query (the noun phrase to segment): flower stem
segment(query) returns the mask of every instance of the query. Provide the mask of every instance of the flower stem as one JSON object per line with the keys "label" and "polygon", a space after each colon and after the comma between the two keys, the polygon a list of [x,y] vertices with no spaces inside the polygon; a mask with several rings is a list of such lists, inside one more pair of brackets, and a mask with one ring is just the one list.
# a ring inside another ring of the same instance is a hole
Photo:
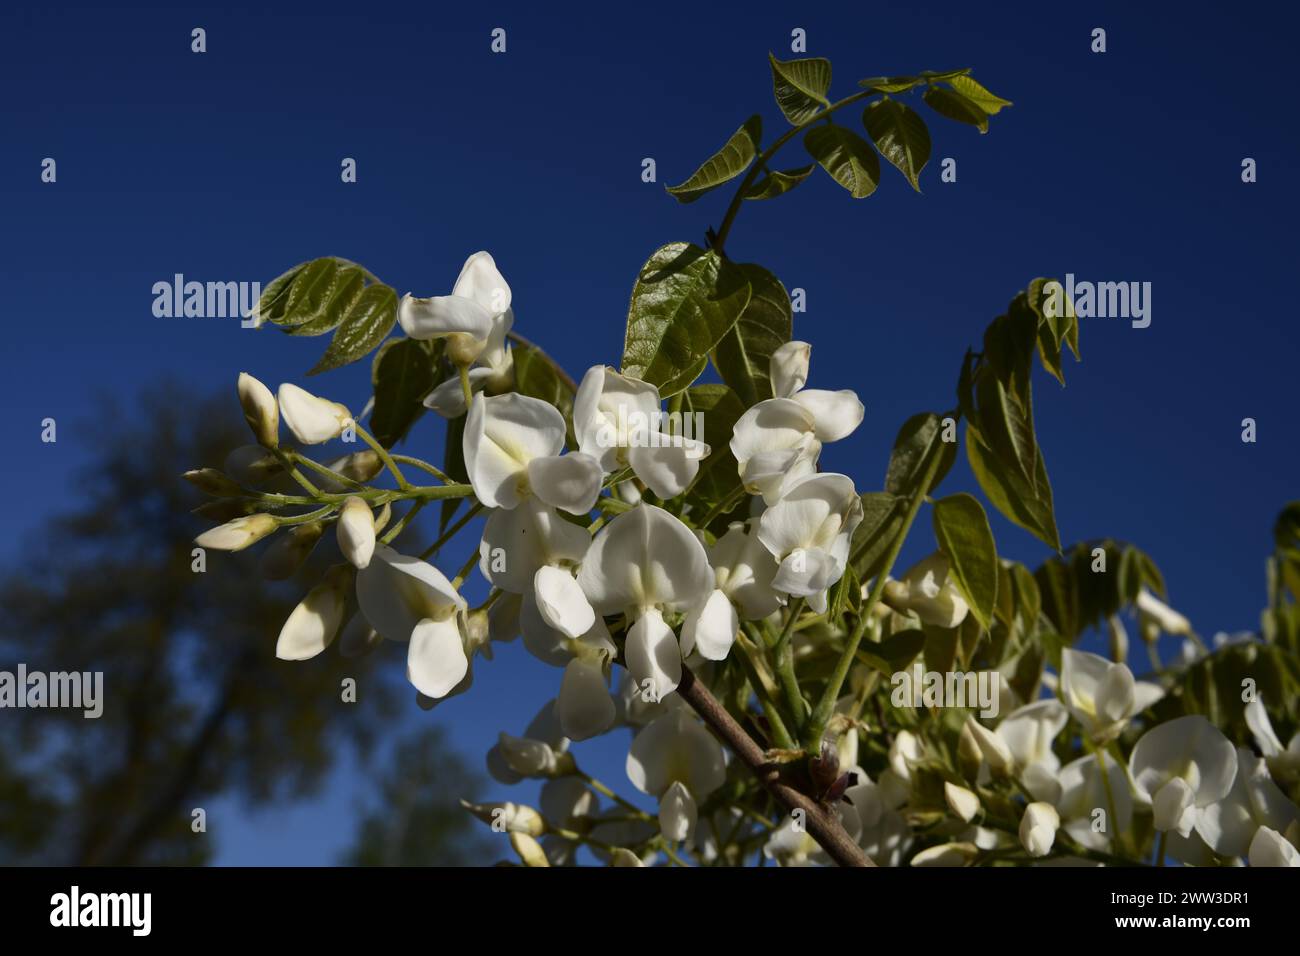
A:
{"label": "flower stem", "polygon": [[392,474],[400,489],[407,490],[411,487],[386,448],[379,443],[358,423],[354,423],[356,433],[377,453],[384,464]]}
{"label": "flower stem", "polygon": [[872,614],[883,592],[884,586],[919,510],[944,458],[941,450],[936,450],[931,456],[921,480],[913,494],[901,528],[891,544],[884,563],[860,612],[858,623],[848,639],[809,722],[804,738],[806,748],[811,753],[819,753],[821,740]]}

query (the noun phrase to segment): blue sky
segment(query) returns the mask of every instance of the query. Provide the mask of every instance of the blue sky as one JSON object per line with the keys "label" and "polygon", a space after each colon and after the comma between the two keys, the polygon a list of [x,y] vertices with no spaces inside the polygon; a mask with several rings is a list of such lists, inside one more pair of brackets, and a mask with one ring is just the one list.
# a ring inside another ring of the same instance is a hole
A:
{"label": "blue sky", "polygon": [[[699,239],[720,217],[728,192],[680,207],[661,187],[684,178],[750,114],[762,111],[769,132],[783,127],[771,98],[766,52],[788,58],[790,30],[806,29],[809,53],[834,61],[833,95],[848,95],[859,77],[971,66],[977,79],[1016,105],[995,118],[989,135],[933,117],[934,156],[917,195],[888,167],[877,195],[856,202],[820,173],[791,196],[743,208],[727,248],[736,260],[760,262],[808,296],[795,333],[813,344],[812,384],[857,389],[868,411],[861,429],[825,454],[822,467],[850,473],[864,490],[879,486],[897,426],[914,411],[950,408],[962,353],[1033,276],[1152,282],[1152,325],[1140,330],[1117,318],[1083,322],[1083,364],[1068,367],[1065,391],[1040,375],[1035,409],[1064,542],[1118,536],[1149,550],[1165,572],[1173,601],[1205,634],[1257,625],[1272,518],[1297,489],[1293,305],[1296,131],[1290,66],[1294,16],[1260,7],[1184,4],[1163,11],[1130,4],[860,6],[786,2],[696,5],[689,11],[645,5],[427,5],[61,8],[11,10],[0,38],[0,78],[9,92],[0,161],[6,361],[0,388],[11,466],[0,472],[0,494],[25,506],[5,510],[7,553],[77,491],[70,479],[90,447],[76,429],[103,397],[173,372],[201,392],[230,388],[239,369],[273,383],[293,379],[359,409],[368,389],[368,362],[304,383],[302,376],[326,344],[242,329],[232,319],[154,318],[151,286],[178,273],[202,281],[267,281],[293,264],[323,254],[356,259],[401,292],[445,293],[468,253],[489,248],[513,287],[517,327],[574,371],[619,359],[629,290],[641,262],[663,242]],[[228,807],[220,861],[327,863],[350,832],[357,783],[344,767],[317,802],[254,818]],[[412,719],[446,722],[475,761],[501,729],[519,732],[559,679],[515,645],[479,671],[474,694]],[[579,747],[582,762],[625,790],[619,738]],[[1036,539],[994,518],[1000,551],[1034,565],[1047,554]],[[441,426],[429,419],[411,433],[410,453],[436,456]],[[958,182],[940,183],[937,159],[956,158]],[[57,445],[39,442],[44,417],[61,423]],[[339,182],[342,158],[358,160],[358,183]],[[963,462],[944,490],[974,489]],[[190,30],[206,28],[208,53],[190,53]],[[1108,52],[1089,52],[1092,28],[1107,29]],[[507,29],[507,53],[489,52],[492,28]],[[1258,443],[1241,443],[1242,418],[1258,420]],[[44,157],[57,159],[58,183],[39,182]],[[656,159],[660,183],[641,182],[642,158]],[[1242,158],[1257,160],[1259,182],[1241,183]],[[924,523],[905,560],[932,547]],[[778,165],[806,163],[796,142]]]}

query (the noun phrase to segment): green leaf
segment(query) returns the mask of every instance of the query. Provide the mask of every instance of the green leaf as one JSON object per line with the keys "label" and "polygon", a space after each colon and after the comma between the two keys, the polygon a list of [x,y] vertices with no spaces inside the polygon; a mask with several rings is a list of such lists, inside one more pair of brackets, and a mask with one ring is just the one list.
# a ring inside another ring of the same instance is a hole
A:
{"label": "green leaf", "polygon": [[1009,101],[998,97],[969,76],[959,75],[946,80],[950,86],[958,93],[978,106],[987,114],[992,115],[996,114],[1004,107],[1014,105]]}
{"label": "green leaf", "polygon": [[860,80],[858,85],[863,88],[871,89],[885,93],[893,93],[904,92],[911,89],[924,82],[923,78],[910,76],[896,76],[894,77],[876,77]]}
{"label": "green leaf", "polygon": [[739,320],[718,342],[713,352],[713,362],[723,380],[747,407],[774,396],[770,379],[770,357],[777,349],[792,337],[792,308],[788,294],[779,279],[763,267],[751,263],[738,266],[750,283],[751,298]]}
{"label": "green leaf", "polygon": [[261,294],[255,310],[256,315],[265,322],[282,326],[287,310],[290,290],[294,282],[301,273],[311,262],[304,262],[287,271],[266,285]]}
{"label": "green leaf", "polygon": [[988,114],[975,103],[955,91],[940,87],[930,87],[923,95],[924,102],[937,112],[950,119],[976,126],[982,134],[988,131]]}
{"label": "green leaf", "polygon": [[641,270],[633,290],[628,315],[623,358],[623,372],[659,386],[661,397],[668,397],[689,386],[702,371],[711,351],[740,318],[751,298],[750,285],[743,270],[711,251],[681,242],[668,244],[655,252]]}
{"label": "green leaf", "polygon": [[864,198],[874,192],[878,184],[880,171],[878,158],[867,142],[845,127],[833,126],[815,126],[804,134],[804,144],[809,153],[838,183],[849,191],[853,198]]}
{"label": "green leaf", "polygon": [[927,495],[936,488],[951,468],[956,456],[956,441],[943,442],[944,423],[938,415],[928,412],[914,415],[905,422],[897,435],[891,455],[884,484],[885,490],[893,494],[906,497],[915,493],[929,463],[936,453],[944,457],[929,488],[921,491]]}
{"label": "green leaf", "polygon": [[773,170],[752,184],[742,197],[746,200],[762,200],[772,198],[788,192],[807,178],[816,167],[816,163],[786,171]]}
{"label": "green leaf", "polygon": [[823,108],[829,107],[830,103],[826,96],[831,82],[831,65],[829,60],[822,58],[811,58],[779,61],[769,52],[769,60],[772,72],[775,98],[783,114],[792,125],[800,125],[813,117]]}
{"label": "green leaf", "polygon": [[856,568],[860,579],[866,581],[876,577],[882,570],[890,545],[901,531],[905,516],[905,499],[886,492],[871,492],[860,495],[864,517],[853,534],[850,563]]}
{"label": "green leaf", "polygon": [[883,99],[868,106],[863,115],[863,123],[880,154],[904,175],[916,191],[920,191],[919,176],[930,158],[931,142],[927,127],[920,115],[906,105],[891,99]]}
{"label": "green leaf", "polygon": [[737,420],[744,414],[746,406],[728,386],[719,384],[704,384],[689,389],[684,393],[681,410],[683,416],[699,414],[702,432],[693,423],[689,429],[689,437],[702,440],[711,447],[711,454],[700,461],[699,473],[691,488],[690,500],[703,506],[704,510],[725,499],[741,485],[737,463],[728,446]]}
{"label": "green leaf", "polygon": [[948,559],[955,582],[968,601],[973,614],[986,629],[991,626],[996,605],[998,581],[998,562],[994,540],[983,508],[972,495],[960,493],[935,501],[933,508],[934,531],[941,550]]}
{"label": "green leaf", "polygon": [[925,633],[920,629],[914,628],[898,632],[875,645],[869,645],[874,653],[885,660],[895,672],[905,669],[921,652],[925,645]]}
{"label": "green leaf", "polygon": [[1032,533],[1055,550],[1060,550],[1059,533],[1055,522],[1051,489],[1042,456],[1038,454],[1034,484],[1025,480],[1016,470],[1006,467],[991,450],[973,422],[967,426],[966,444],[967,456],[972,470],[988,500],[1009,520]]}
{"label": "green leaf", "polygon": [[439,357],[442,342],[431,343],[405,338],[391,340],[381,346],[374,356],[371,376],[375,402],[370,419],[370,429],[376,440],[385,447],[390,448],[400,441],[424,412],[423,400],[441,381]]}
{"label": "green leaf", "polygon": [[367,355],[385,339],[395,324],[397,315],[397,297],[393,288],[380,284],[373,284],[366,288],[355,298],[338,327],[326,352],[308,374],[313,375],[348,364]]}
{"label": "green leaf", "polygon": [[303,323],[284,328],[290,335],[305,337],[321,335],[333,329],[341,323],[365,287],[365,275],[359,267],[340,264],[332,271],[329,288],[325,289],[317,301],[315,292],[320,289],[319,284],[307,293],[305,298],[298,302],[301,309],[312,308],[315,313]]}
{"label": "green leaf", "polygon": [[707,160],[685,181],[677,186],[668,187],[667,191],[684,204],[693,202],[708,192],[738,176],[745,171],[756,155],[761,138],[761,116],[755,115],[747,120],[730,138],[722,148]]}

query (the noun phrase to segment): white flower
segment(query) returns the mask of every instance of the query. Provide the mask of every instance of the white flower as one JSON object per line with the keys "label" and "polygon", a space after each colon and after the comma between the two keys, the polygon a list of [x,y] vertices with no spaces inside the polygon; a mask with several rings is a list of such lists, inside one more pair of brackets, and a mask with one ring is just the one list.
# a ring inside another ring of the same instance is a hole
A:
{"label": "white flower", "polygon": [[1190,635],[1192,631],[1191,625],[1187,618],[1170,607],[1150,593],[1145,587],[1138,592],[1135,604],[1139,619],[1139,625],[1143,638],[1148,641],[1156,639],[1161,632],[1173,635]]}
{"label": "white flower", "polygon": [[744,522],[734,522],[712,547],[706,545],[706,551],[714,572],[715,588],[702,603],[691,610],[683,623],[681,644],[684,657],[696,649],[704,659],[718,661],[726,659],[742,620],[760,620],[775,612],[783,603],[783,599],[771,586],[778,564]]}
{"label": "white flower", "polygon": [[422,694],[434,699],[445,697],[467,676],[470,661],[465,648],[465,601],[441,572],[424,561],[400,554],[385,545],[378,545],[368,566],[357,574],[356,593],[361,610],[372,627],[385,639],[408,642],[408,679]]}
{"label": "white flower", "polygon": [[643,504],[618,516],[597,534],[578,574],[578,582],[595,611],[602,615],[626,613],[629,621],[624,653],[627,669],[641,687],[649,681],[659,699],[676,689],[681,677],[681,653],[677,638],[663,617],[665,611],[681,611],[701,603],[715,581],[702,544],[679,520],[660,508]]}
{"label": "white flower", "polygon": [[347,600],[347,592],[351,583],[351,569],[341,565],[330,569],[320,584],[313,588],[293,610],[283,626],[277,641],[276,656],[282,660],[305,660],[316,656],[332,643],[341,627]]}
{"label": "white flower", "polygon": [[667,499],[679,495],[697,476],[700,460],[711,453],[711,448],[696,437],[663,432],[659,391],[654,385],[621,374],[604,366],[594,366],[584,375],[575,397],[573,413],[574,430],[581,451],[597,459],[603,472],[609,474],[627,466],[660,498]]}
{"label": "white flower", "polygon": [[245,418],[259,445],[268,448],[275,448],[278,444],[279,413],[275,398],[265,384],[247,373],[240,372],[237,382],[237,392]]}
{"label": "white flower", "polygon": [[923,623],[943,628],[951,628],[960,625],[969,611],[969,605],[950,573],[950,562],[942,552],[935,552],[919,562],[906,572],[901,581],[892,581],[887,584],[884,594],[890,606],[896,609],[915,613]]}
{"label": "white flower", "polygon": [[791,341],[785,343],[773,352],[769,360],[769,372],[774,396],[778,398],[788,398],[800,391],[807,381],[810,363],[811,347],[807,342]]}
{"label": "white flower", "polygon": [[1268,867],[1300,867],[1300,853],[1283,835],[1268,827],[1260,827],[1253,838],[1249,848],[1249,861],[1251,866]]}
{"label": "white flower", "polygon": [[556,700],[550,700],[542,707],[519,738],[503,732],[499,735],[498,742],[487,754],[487,768],[493,778],[504,784],[514,784],[527,777],[546,777],[556,772],[567,753],[570,741],[563,734],[556,711]]}
{"label": "white flower", "polygon": [[1026,789],[1037,799],[1055,803],[1062,788],[1055,777],[1060,765],[1059,759],[1052,750],[1052,742],[1065,726],[1069,718],[1068,712],[1057,700],[1047,699],[1017,709],[1001,721],[995,732],[1008,746]]}
{"label": "white flower", "polygon": [[661,832],[665,839],[678,843],[688,841],[693,838],[698,821],[698,808],[690,791],[681,780],[674,780],[660,798],[658,814]]}
{"label": "white flower", "polygon": [[[640,791],[668,802],[666,815],[671,829],[676,830],[694,811],[694,807],[725,783],[726,771],[725,754],[718,740],[683,708],[673,708],[639,732],[630,745],[626,766],[629,779]],[[685,801],[673,784],[679,784],[687,792]]]}
{"label": "white flower", "polygon": [[[1093,850],[1107,850],[1113,834],[1128,832],[1132,818],[1133,803],[1128,780],[1121,765],[1112,759],[1105,760],[1106,779],[1102,778],[1096,755],[1088,755],[1065,765],[1058,775],[1060,795],[1056,803],[1065,831],[1078,843]],[[1097,816],[1097,810],[1103,811],[1104,816]],[[1113,804],[1114,819],[1110,818]]]}
{"label": "white flower", "polygon": [[599,495],[602,475],[599,462],[585,454],[560,455],[566,437],[563,415],[550,403],[516,393],[491,397],[481,396],[474,401],[465,426],[463,451],[467,472],[477,498],[486,507],[511,509],[530,496],[573,514],[589,513]]}
{"label": "white flower", "polygon": [[1031,856],[1042,857],[1049,853],[1060,825],[1060,819],[1056,810],[1051,804],[1044,802],[1034,802],[1027,806],[1022,818],[1019,830],[1020,843]]}
{"label": "white flower", "polygon": [[1224,798],[1230,791],[1237,772],[1236,752],[1230,741],[1203,716],[1189,715],[1166,722],[1147,731],[1136,743],[1130,756],[1129,771],[1138,799],[1152,807],[1156,829],[1164,831],[1175,830],[1184,837],[1190,834],[1204,808]]}
{"label": "white flower", "polygon": [[506,312],[511,307],[511,291],[488,252],[477,252],[467,259],[455,284],[451,295],[418,299],[408,293],[401,300],[398,310],[398,321],[408,336],[417,339],[447,338],[448,355],[454,364],[467,366],[477,359],[486,348],[494,327],[494,317]]}
{"label": "white flower", "polygon": [[771,586],[780,592],[808,598],[810,606],[819,613],[826,609],[826,589],[842,576],[847,565],[852,535],[863,516],[862,505],[850,479],[842,474],[824,473],[803,480],[763,513],[760,519],[758,537],[780,564]]}
{"label": "white flower", "polygon": [[559,518],[553,510],[531,496],[514,508],[493,510],[486,521],[480,546],[480,571],[495,586],[509,593],[522,596],[518,620],[526,648],[540,659],[556,666],[565,666],[573,653],[568,640],[581,637],[597,644],[610,642],[608,633],[572,575],[592,544],[585,529]]}
{"label": "white flower", "polygon": [[1271,772],[1280,779],[1289,780],[1300,776],[1300,731],[1293,735],[1284,749],[1272,725],[1261,699],[1257,697],[1246,705],[1244,714],[1246,723]]}
{"label": "white flower", "polygon": [[965,724],[994,776],[1001,777],[1014,774],[1016,770],[1015,758],[1007,742],[1000,736],[984,727],[972,716],[968,716]]}
{"label": "white flower", "polygon": [[1278,832],[1285,832],[1300,816],[1300,809],[1288,798],[1271,778],[1264,760],[1256,757],[1248,748],[1240,747],[1237,751],[1237,772],[1230,791],[1222,800],[1204,808],[1195,822],[1196,831],[1214,852],[1223,856],[1236,857],[1247,855],[1257,830],[1266,827]]}
{"label": "white flower", "polygon": [[255,514],[234,519],[219,526],[208,530],[195,538],[195,543],[201,547],[219,550],[239,551],[262,539],[276,530],[279,524],[273,516],[265,514]]}
{"label": "white flower", "polygon": [[[496,394],[509,388],[514,382],[514,359],[508,336],[513,326],[514,317],[512,308],[493,316],[491,328],[484,347],[467,373],[472,393],[486,392]],[[444,380],[424,399],[423,405],[445,418],[457,418],[467,411],[466,397],[458,374]]]}
{"label": "white flower", "polygon": [[768,362],[774,398],[757,403],[736,422],[730,447],[737,460],[740,477],[747,491],[761,495],[770,506],[798,481],[814,472],[823,443],[841,440],[851,434],[862,421],[864,409],[856,394],[850,390],[833,391],[805,389],[811,348],[806,342],[787,342],[775,351]]}
{"label": "white flower", "polygon": [[353,423],[352,415],[345,406],[316,396],[291,383],[281,383],[278,392],[280,413],[285,423],[297,439],[304,444],[319,444],[337,437]]}
{"label": "white flower", "polygon": [[359,569],[367,568],[373,555],[376,544],[376,528],[373,514],[368,504],[362,499],[356,496],[350,496],[345,501],[339,512],[339,516],[336,528],[340,549],[346,559]]}
{"label": "white flower", "polygon": [[1124,664],[1112,663],[1100,655],[1068,649],[1063,650],[1059,689],[1064,704],[1093,740],[1101,744],[1117,738],[1131,718],[1156,703],[1163,695],[1163,690],[1156,684],[1135,681],[1131,670]]}
{"label": "white flower", "polygon": [[608,690],[604,670],[598,662],[576,656],[566,666],[556,706],[556,710],[565,736],[573,740],[584,740],[602,733],[613,725],[616,717],[615,704]]}

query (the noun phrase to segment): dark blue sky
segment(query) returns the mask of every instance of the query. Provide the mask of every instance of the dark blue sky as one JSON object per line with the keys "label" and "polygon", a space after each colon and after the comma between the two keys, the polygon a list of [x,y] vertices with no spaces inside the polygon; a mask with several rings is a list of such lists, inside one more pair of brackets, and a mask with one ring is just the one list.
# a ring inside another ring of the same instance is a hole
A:
{"label": "dark blue sky", "polygon": [[[70,478],[89,448],[78,429],[103,397],[173,373],[201,392],[229,388],[242,368],[273,384],[290,378],[359,409],[368,388],[368,363],[303,382],[325,342],[243,330],[232,319],[154,318],[151,287],[179,272],[198,281],[265,281],[305,258],[333,254],[360,261],[400,292],[444,293],[469,252],[490,249],[513,288],[518,330],[543,344],[573,372],[620,358],[627,297],[640,263],[663,242],[699,239],[721,216],[728,190],[684,208],[665,194],[756,110],[779,132],[765,54],[788,57],[791,28],[807,30],[809,54],[832,58],[835,97],[854,91],[858,77],[972,66],[977,79],[1016,105],[995,118],[988,136],[933,116],[934,157],[917,196],[890,167],[876,196],[856,202],[820,173],[789,197],[744,207],[727,248],[736,260],[761,262],[809,297],[795,333],[813,344],[812,385],[856,388],[868,408],[864,425],[822,461],[878,488],[896,428],[914,411],[949,408],[962,354],[1019,289],[1038,274],[1153,283],[1151,327],[1139,331],[1118,318],[1083,322],[1083,364],[1067,367],[1067,390],[1040,375],[1035,408],[1064,541],[1121,536],[1150,551],[1166,574],[1173,602],[1205,633],[1257,626],[1272,518],[1297,489],[1294,310],[1288,288],[1295,266],[1294,17],[1262,5],[862,5],[783,2],[678,6],[501,4],[310,7],[7,8],[0,43],[5,118],[0,157],[5,373],[0,382],[10,466],[0,472],[8,550],[77,491]],[[232,807],[220,835],[223,862],[327,862],[349,832],[353,782],[341,772],[319,804],[247,821]],[[560,678],[513,647],[479,671],[475,693],[436,712],[476,760],[500,728],[518,732]],[[619,739],[578,749],[607,781],[626,789]],[[1035,565],[1047,552],[1034,538],[994,518],[1000,551]],[[441,426],[426,420],[410,436],[411,453],[436,456]],[[958,183],[940,183],[937,159],[957,158]],[[40,421],[58,419],[59,443],[40,444]],[[508,53],[489,52],[490,30],[507,29]],[[1259,182],[1240,182],[1242,157],[1258,160]],[[1089,52],[1091,29],[1107,29],[1108,53]],[[190,53],[190,30],[206,28],[208,53]],[[58,183],[39,182],[42,158],[57,159]],[[359,182],[340,183],[342,158],[357,159]],[[642,158],[656,158],[660,183],[641,182]],[[1258,420],[1259,442],[1242,444],[1240,421]],[[973,487],[963,461],[944,490]],[[925,523],[904,558],[931,548]],[[796,142],[778,165],[805,163]]]}

